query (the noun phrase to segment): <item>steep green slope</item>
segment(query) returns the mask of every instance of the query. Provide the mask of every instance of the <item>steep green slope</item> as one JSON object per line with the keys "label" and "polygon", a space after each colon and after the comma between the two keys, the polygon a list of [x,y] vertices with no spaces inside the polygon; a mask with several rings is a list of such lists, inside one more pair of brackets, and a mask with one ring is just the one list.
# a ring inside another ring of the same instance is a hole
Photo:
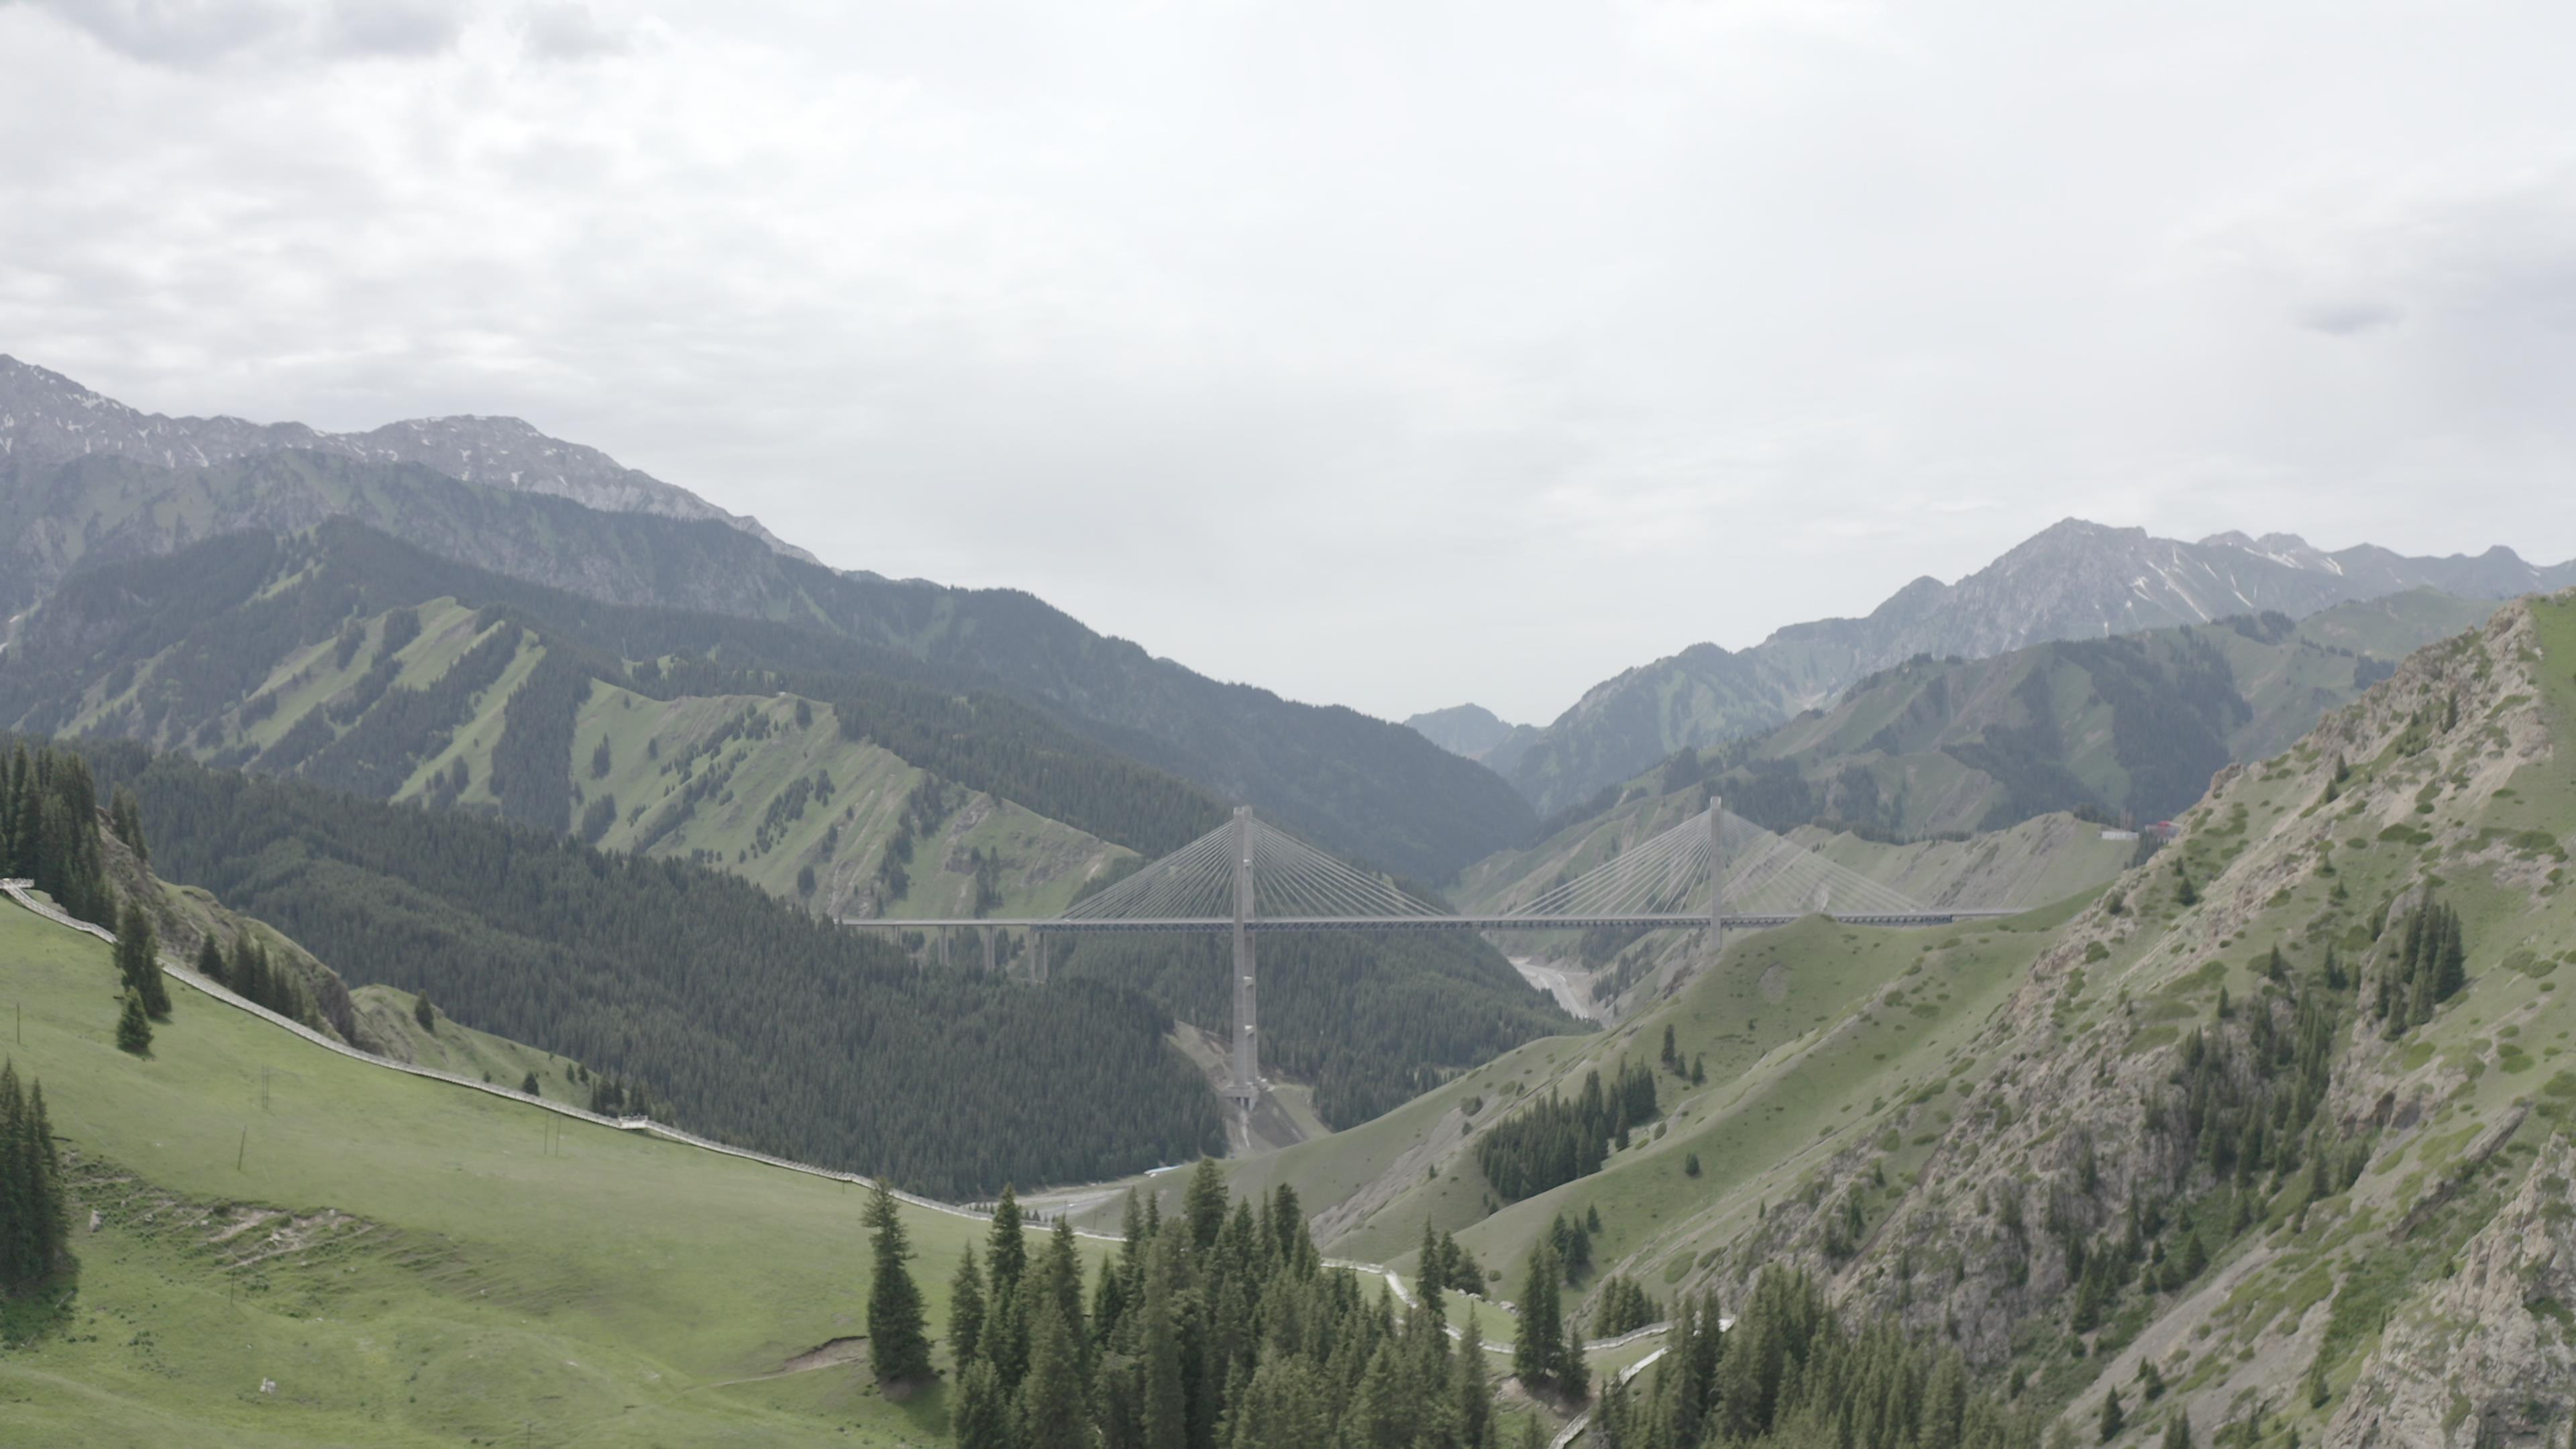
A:
{"label": "steep green slope", "polygon": [[0,664],[0,714],[34,730],[118,735],[273,772],[297,771],[378,799],[422,789],[441,764],[488,765],[457,791],[548,829],[574,825],[572,731],[591,684],[612,685],[655,698],[792,691],[831,704],[844,735],[873,740],[919,767],[1140,850],[1167,850],[1199,834],[1223,814],[1212,796],[1102,745],[1042,710],[975,686],[954,673],[808,630],[702,615],[613,608],[441,560],[344,521],[284,543],[249,534],[218,538],[165,560],[78,575],[26,624]]}
{"label": "steep green slope", "polygon": [[[1823,619],[1784,627],[1740,653],[1702,645],[1630,670],[1589,690],[1577,705],[1532,737],[1487,757],[1549,815],[1684,749],[1714,749],[1808,708],[1826,708],[1865,676],[1915,658],[1985,659],[2053,640],[2087,641],[2194,625],[2223,628],[2229,613],[2305,618],[2335,606],[2429,589],[2459,598],[2498,601],[2576,582],[2576,562],[2534,567],[2502,547],[2477,556],[2409,557],[2368,545],[2327,553],[2294,536],[2222,534],[2192,544],[2066,518],[1954,584],[1918,577],[1864,617]],[[2391,660],[2432,636],[2416,632],[2374,651]]]}
{"label": "steep green slope", "polygon": [[1864,679],[1834,706],[1717,753],[1710,774],[1736,810],[1778,828],[1823,820],[1899,835],[1995,829],[2053,810],[2076,809],[2155,820],[2184,809],[2226,764],[2267,756],[2296,742],[2321,715],[2385,675],[2400,653],[2485,617],[2493,605],[2421,592],[2330,609],[2300,624],[2278,615],[2095,640],[2051,643],[1979,661],[1919,659]]}
{"label": "steep green slope", "polygon": [[1896,844],[1810,826],[1791,833],[1790,838],[1830,860],[1928,905],[1994,908],[2028,908],[2078,895],[2104,884],[2134,861],[2138,843],[2098,824],[2055,812],[1999,830],[1959,839],[1941,838]]}
{"label": "steep green slope", "polygon": [[[1574,1024],[1481,937],[1449,932],[1263,933],[1258,942],[1263,1070],[1312,1086],[1312,1110],[1326,1127],[1344,1129],[1381,1115],[1453,1075],[1530,1039],[1567,1030]],[[1218,935],[1139,934],[1077,936],[1059,973],[1067,979],[1096,979],[1143,992],[1189,1023],[1221,1036],[1231,1028],[1230,942]]]}
{"label": "steep green slope", "polygon": [[956,1196],[993,1192],[1006,1182],[1077,1181],[1187,1159],[1220,1143],[1216,1107],[1202,1079],[1166,1040],[1171,1018],[1144,997],[1091,983],[1018,984],[970,972],[925,972],[891,943],[817,920],[729,876],[683,861],[610,854],[472,813],[379,804],[289,780],[225,773],[120,743],[82,746],[105,786],[126,785],[139,797],[157,868],[286,930],[353,981],[426,992],[457,1019],[636,1082],[695,1131]]}
{"label": "steep green slope", "polygon": [[[484,579],[468,585],[458,577],[365,611],[450,594],[537,611],[561,631],[581,620],[613,629],[583,641],[595,654],[640,659],[676,651],[631,647],[646,612],[675,611],[703,616],[691,633],[727,636],[731,666],[938,677],[952,688],[1002,695],[1075,723],[1093,742],[1257,807],[1338,850],[1433,880],[1528,835],[1530,808],[1492,773],[1446,753],[1403,726],[1206,678],[1123,640],[1104,637],[1025,592],[957,589],[832,570],[787,556],[728,524],[591,510],[565,500],[464,483],[420,467],[287,450],[183,470],[100,456],[0,481],[0,515],[15,546],[0,546],[0,598],[12,613],[52,593],[82,595],[75,564],[111,581],[88,585],[87,611],[123,587],[153,588],[152,576],[230,528],[281,538],[304,530],[377,532]],[[60,720],[26,717],[24,700],[8,713],[24,728],[50,733]],[[763,628],[710,629],[707,620],[789,627],[797,639]],[[100,659],[83,684],[142,656]],[[50,602],[28,626],[41,636]]]}
{"label": "steep green slope", "polygon": [[[2130,1411],[2114,1443],[2155,1444],[2186,1413],[2196,1442],[2554,1443],[2576,1417],[2576,1355],[2558,1310],[2576,1279],[2576,1222],[2565,1211],[2576,1095],[2576,1014],[2559,983],[2576,950],[2567,861],[2576,833],[2576,597],[2509,605],[2477,630],[2420,651],[2283,756],[2222,772],[2173,845],[2094,892],[2011,921],[1926,932],[1870,932],[1817,921],[1743,939],[1605,1036],[1532,1044],[1365,1128],[1241,1166],[1301,1184],[1346,1252],[1394,1253],[1436,1223],[1494,1264],[1524,1252],[1558,1217],[1601,1217],[1586,1294],[1619,1272],[1661,1294],[1706,1288],[1733,1306],[1769,1264],[1812,1267],[1847,1314],[1955,1346],[1982,1383],[2013,1385],[2090,1438],[2115,1385]],[[1658,1068],[1659,1121],[1598,1170],[1516,1203],[1501,1201],[1477,1166],[1481,1143],[1548,1089],[1659,1057],[1668,1027],[1684,1060],[1705,1059],[1706,1086]],[[2446,958],[2442,923],[2455,918],[2462,950]]]}
{"label": "steep green slope", "polygon": [[[40,1079],[73,1176],[77,1292],[60,1318],[0,1358],[0,1444],[433,1445],[566,1442],[895,1445],[945,1437],[946,1389],[890,1403],[858,1362],[771,1378],[807,1352],[863,1334],[869,1270],[858,1192],[844,1185],[554,1116],[538,1108],[341,1059],[183,987],[145,1058],[113,1049],[107,947],[0,905],[0,980],[24,1009],[24,1037],[6,1048],[20,1074]],[[946,1267],[984,1223],[905,1208],[934,1327],[945,1317]]]}
{"label": "steep green slope", "polygon": [[1624,780],[1676,750],[1755,735],[1780,724],[1810,701],[1794,682],[1754,653],[1731,653],[1712,644],[1702,644],[1597,685],[1562,716],[1496,763],[1542,816],[1577,805],[1609,782]]}
{"label": "steep green slope", "polygon": [[985,792],[947,784],[842,726],[834,708],[793,696],[689,696],[664,700],[601,684],[582,702],[573,727],[575,770],[572,805],[583,836],[605,848],[686,857],[744,876],[776,895],[806,902],[828,915],[904,917],[1043,916],[1060,912],[1083,886],[1136,855]]}
{"label": "steep green slope", "polygon": [[2059,809],[2160,820],[2196,800],[2217,768],[2288,748],[2328,710],[2386,676],[2402,651],[2484,618],[2494,605],[2418,591],[2335,608],[2297,625],[2282,615],[2039,646],[1979,660],[1915,660],[1864,679],[1833,706],[1704,756],[1684,752],[1627,791],[1713,785],[1735,811],[1783,831],[1817,821],[1893,836],[1995,830]]}

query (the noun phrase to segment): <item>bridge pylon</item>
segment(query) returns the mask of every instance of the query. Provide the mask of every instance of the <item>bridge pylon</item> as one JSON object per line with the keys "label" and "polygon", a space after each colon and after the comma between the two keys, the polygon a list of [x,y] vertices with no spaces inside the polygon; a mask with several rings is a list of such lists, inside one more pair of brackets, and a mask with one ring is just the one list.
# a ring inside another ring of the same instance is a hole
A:
{"label": "bridge pylon", "polygon": [[1257,905],[1254,898],[1252,815],[1249,805],[1235,808],[1229,836],[1232,858],[1232,959],[1234,1014],[1232,1077],[1225,1095],[1248,1116],[1262,1093],[1258,1065],[1256,960],[1250,924]]}
{"label": "bridge pylon", "polygon": [[1724,945],[1725,871],[1726,862],[1722,838],[1722,829],[1725,813],[1722,796],[1712,792],[1707,813],[1710,901],[1708,927],[1709,953],[1713,957],[1721,953]]}

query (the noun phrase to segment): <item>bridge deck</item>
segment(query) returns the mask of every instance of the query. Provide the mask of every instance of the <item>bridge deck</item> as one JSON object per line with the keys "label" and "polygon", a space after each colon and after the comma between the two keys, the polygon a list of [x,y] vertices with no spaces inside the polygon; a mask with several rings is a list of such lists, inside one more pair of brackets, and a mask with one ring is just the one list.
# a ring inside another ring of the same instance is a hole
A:
{"label": "bridge deck", "polygon": [[[1366,917],[1320,916],[1257,918],[1245,923],[1250,931],[1353,930],[1392,930],[1554,931],[1630,927],[1656,929],[1705,927],[1709,920],[1703,913],[1574,917],[1474,916]],[[987,927],[1060,933],[1163,932],[1231,932],[1234,923],[1228,917],[1171,917],[1128,919],[1040,918],[986,918],[841,918],[839,924],[857,928],[913,930]],[[1844,924],[1883,926],[1933,926],[2019,915],[2019,910],[1959,908],[1906,913],[1795,913],[1727,915],[1722,923],[1728,927],[1767,928],[1788,924],[1809,914],[1825,914]]]}

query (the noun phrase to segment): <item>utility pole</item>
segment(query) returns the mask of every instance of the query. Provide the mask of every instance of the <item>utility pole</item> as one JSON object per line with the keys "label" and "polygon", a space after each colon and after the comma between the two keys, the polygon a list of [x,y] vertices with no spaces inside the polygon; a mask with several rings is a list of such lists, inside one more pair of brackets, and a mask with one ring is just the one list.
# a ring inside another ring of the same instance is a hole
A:
{"label": "utility pole", "polygon": [[1249,924],[1255,909],[1252,869],[1252,815],[1250,806],[1238,806],[1233,815],[1231,837],[1233,856],[1232,959],[1234,979],[1234,1079],[1228,1094],[1244,1112],[1248,1131],[1250,1113],[1259,1096],[1255,955]]}
{"label": "utility pole", "polygon": [[1712,956],[1723,950],[1725,855],[1722,840],[1722,824],[1725,813],[1722,796],[1712,794],[1708,814],[1710,873],[1709,941]]}

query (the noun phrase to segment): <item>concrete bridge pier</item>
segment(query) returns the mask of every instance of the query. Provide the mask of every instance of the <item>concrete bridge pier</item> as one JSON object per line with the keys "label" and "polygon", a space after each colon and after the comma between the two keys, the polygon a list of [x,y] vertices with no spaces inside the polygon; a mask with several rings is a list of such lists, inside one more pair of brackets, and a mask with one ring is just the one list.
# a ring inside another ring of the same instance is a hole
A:
{"label": "concrete bridge pier", "polygon": [[1234,977],[1235,1037],[1233,1045],[1233,1078],[1226,1095],[1245,1115],[1246,1123],[1261,1093],[1258,1070],[1257,1005],[1254,946],[1249,924],[1255,912],[1250,806],[1239,806],[1234,813],[1231,838],[1233,857],[1232,969]]}
{"label": "concrete bridge pier", "polygon": [[1710,858],[1710,902],[1708,936],[1711,957],[1721,954],[1724,946],[1725,858],[1722,836],[1724,809],[1722,796],[1712,793],[1708,811],[1708,846]]}

